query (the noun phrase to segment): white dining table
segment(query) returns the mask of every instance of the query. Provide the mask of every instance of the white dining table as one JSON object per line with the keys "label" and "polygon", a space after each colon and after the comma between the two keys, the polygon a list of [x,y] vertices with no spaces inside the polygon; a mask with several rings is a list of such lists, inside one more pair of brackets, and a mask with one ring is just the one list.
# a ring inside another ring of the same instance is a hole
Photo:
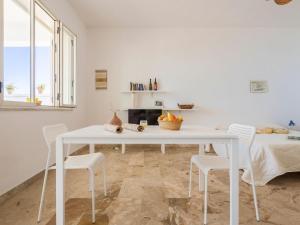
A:
{"label": "white dining table", "polygon": [[[229,225],[239,225],[239,174],[238,170],[239,148],[239,139],[236,135],[228,134],[222,131],[218,131],[197,126],[182,127],[180,131],[173,131],[161,129],[158,127],[148,127],[142,132],[137,132],[125,130],[120,134],[113,133],[105,130],[103,125],[94,125],[63,134],[57,137],[56,142],[56,225],[65,225],[65,210],[64,163],[64,144],[83,144],[90,145],[90,152],[94,152],[94,144],[159,144],[163,145],[168,144],[195,144],[199,145],[206,144],[226,144],[229,146],[230,166],[230,218]],[[203,176],[199,174],[200,179],[203,180]],[[201,150],[198,154],[204,154]]]}

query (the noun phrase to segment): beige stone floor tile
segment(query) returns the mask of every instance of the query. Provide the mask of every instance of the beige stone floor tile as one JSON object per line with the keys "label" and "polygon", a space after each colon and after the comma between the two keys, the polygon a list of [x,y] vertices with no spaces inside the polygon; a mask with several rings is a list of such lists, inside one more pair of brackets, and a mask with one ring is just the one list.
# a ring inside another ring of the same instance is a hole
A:
{"label": "beige stone floor tile", "polygon": [[[103,152],[106,158],[107,166],[108,196],[104,196],[103,189],[102,172],[100,167],[96,169],[96,225],[203,225],[203,193],[198,192],[198,169],[193,169],[192,198],[188,198],[188,184],[189,162],[192,155],[198,153],[198,147],[166,145],[166,155],[161,154],[159,145],[130,145],[126,147],[126,154],[121,154],[120,149],[115,151],[111,145],[99,145],[96,150]],[[257,193],[260,207],[261,221],[256,223],[251,189],[250,185],[240,181],[240,225],[300,225],[300,173],[293,173],[276,178],[267,185],[262,187],[257,187]],[[37,212],[42,185],[42,177],[0,205],[0,225],[36,225]],[[66,181],[67,198],[66,205],[66,225],[91,225],[91,194],[88,190],[88,171],[77,171],[68,171]],[[208,195],[208,219],[209,225],[228,225],[229,217],[229,176],[227,171],[214,171],[209,174]],[[50,171],[46,193],[45,207],[42,220],[39,225],[55,225],[55,171]],[[88,153],[87,149],[79,153]]]}
{"label": "beige stone floor tile", "polygon": [[119,195],[120,199],[121,198],[140,199],[142,199],[141,198],[143,194],[143,179],[141,178],[125,178],[123,181]]}
{"label": "beige stone floor tile", "polygon": [[128,164],[128,166],[144,166],[144,153],[141,149],[141,151],[135,152],[135,154],[133,154],[131,153]]}
{"label": "beige stone floor tile", "polygon": [[110,225],[139,225],[138,222],[141,218],[141,210],[142,200],[140,199],[123,198],[119,197],[116,201],[113,201],[111,205],[106,209],[106,213],[108,216]]}

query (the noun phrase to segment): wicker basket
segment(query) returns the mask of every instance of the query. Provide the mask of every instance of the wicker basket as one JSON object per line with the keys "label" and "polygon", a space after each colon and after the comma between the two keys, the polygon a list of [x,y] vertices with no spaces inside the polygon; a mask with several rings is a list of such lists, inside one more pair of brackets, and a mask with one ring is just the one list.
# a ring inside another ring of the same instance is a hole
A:
{"label": "wicker basket", "polygon": [[276,4],[277,3],[279,5],[283,5],[288,3],[292,1],[293,0],[274,0]]}
{"label": "wicker basket", "polygon": [[177,104],[180,109],[193,109],[194,105],[192,104]]}
{"label": "wicker basket", "polygon": [[164,121],[158,120],[159,126],[161,128],[171,130],[180,130],[182,123],[182,121]]}

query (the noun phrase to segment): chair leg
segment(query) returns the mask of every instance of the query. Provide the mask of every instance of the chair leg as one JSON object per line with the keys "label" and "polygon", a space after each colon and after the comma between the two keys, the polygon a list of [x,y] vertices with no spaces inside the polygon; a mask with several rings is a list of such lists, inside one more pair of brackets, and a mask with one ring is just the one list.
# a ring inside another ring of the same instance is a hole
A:
{"label": "chair leg", "polygon": [[40,222],[43,208],[44,200],[45,196],[45,192],[47,181],[48,173],[48,169],[46,168],[44,176],[42,191],[41,196],[39,209],[37,222]]}
{"label": "chair leg", "polygon": [[95,223],[95,192],[94,177],[94,173],[92,169],[91,168],[89,169],[90,175],[91,186],[92,190],[91,188],[92,198],[92,223]]}
{"label": "chair leg", "polygon": [[190,163],[189,178],[189,197],[191,197],[192,182],[192,169],[193,163],[191,159]]}
{"label": "chair leg", "polygon": [[92,176],[89,172],[89,189],[88,187],[89,192],[91,192],[93,188],[92,180],[93,180]]}
{"label": "chair leg", "polygon": [[199,167],[198,172],[198,187],[200,193],[202,191],[201,188],[202,190],[201,186],[202,184],[201,173],[202,172]]}
{"label": "chair leg", "polygon": [[104,195],[107,196],[107,191],[106,176],[106,169],[105,158],[103,162],[102,163],[103,180],[103,184],[104,186],[103,185],[104,191]]}
{"label": "chair leg", "polygon": [[207,223],[207,215],[208,199],[208,190],[207,192],[208,186],[208,175],[207,173],[203,173],[205,174],[205,184],[204,199],[204,225],[208,224]]}
{"label": "chair leg", "polygon": [[198,173],[199,179],[198,178],[199,184],[197,185],[199,185],[198,189],[199,187],[199,192],[203,192],[204,190],[204,181],[205,183],[204,178],[204,174],[200,168],[199,169],[198,171],[199,175]]}
{"label": "chair leg", "polygon": [[257,197],[256,193],[255,182],[252,168],[251,166],[250,170],[251,182],[253,195],[255,210],[256,216],[256,220],[259,221],[260,221],[260,218],[258,208]]}
{"label": "chair leg", "polygon": [[125,144],[122,144],[122,148],[121,152],[122,150],[122,154],[125,154],[126,148]]}

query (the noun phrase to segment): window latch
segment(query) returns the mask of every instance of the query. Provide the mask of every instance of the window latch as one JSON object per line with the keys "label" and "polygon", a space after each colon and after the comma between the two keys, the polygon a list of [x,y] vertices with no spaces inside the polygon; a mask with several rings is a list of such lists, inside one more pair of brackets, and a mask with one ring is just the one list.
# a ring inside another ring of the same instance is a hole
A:
{"label": "window latch", "polygon": [[2,92],[2,86],[3,82],[0,82],[0,95]]}

